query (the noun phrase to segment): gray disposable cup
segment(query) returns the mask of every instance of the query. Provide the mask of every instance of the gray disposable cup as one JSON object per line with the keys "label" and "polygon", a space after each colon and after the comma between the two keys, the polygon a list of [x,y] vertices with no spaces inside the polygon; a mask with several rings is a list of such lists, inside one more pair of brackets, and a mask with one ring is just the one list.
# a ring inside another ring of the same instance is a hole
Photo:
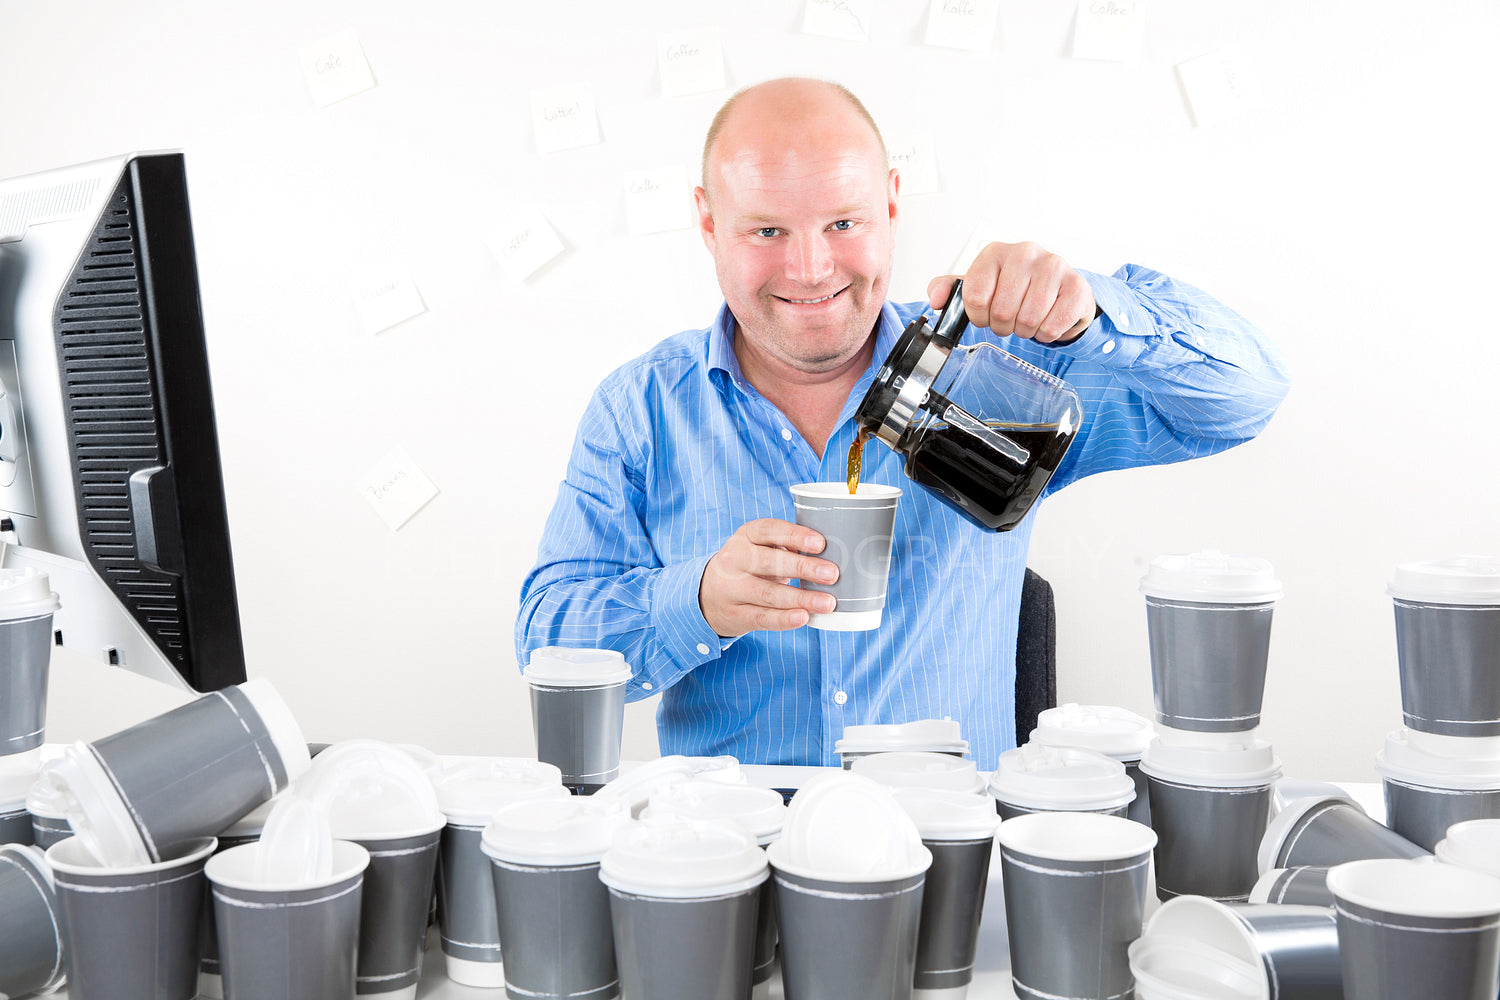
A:
{"label": "gray disposable cup", "polygon": [[1129,948],[1138,997],[1264,998],[1268,1000],[1343,1000],[1337,927],[1332,907],[1223,903],[1196,896],[1183,896],[1167,902],[1152,916],[1140,941]]}
{"label": "gray disposable cup", "polygon": [[625,996],[665,1000],[746,1000],[751,992],[754,944],[761,885],[724,895],[693,898],[662,898],[629,893],[611,885],[608,891],[620,985]]}
{"label": "gray disposable cup", "polygon": [[1121,817],[1128,817],[1130,807],[1129,803],[1109,808],[1081,810],[1065,809],[1059,806],[1048,808],[1019,805],[996,797],[996,811],[1002,820],[1014,819],[1020,816],[1060,811],[1076,812]]}
{"label": "gray disposable cup", "polygon": [[[223,997],[222,973],[218,950],[217,929],[211,885],[205,884],[205,900],[200,939],[199,996],[216,1000]],[[223,834],[218,837],[218,852],[260,840],[260,830],[244,833]]]}
{"label": "gray disposable cup", "polygon": [[[1000,826],[1000,853],[1013,988],[1020,1000],[1054,1000],[1059,997],[1102,999],[1130,996],[1134,981],[1128,959],[1128,946],[1141,935],[1148,872],[1151,860],[1150,839],[1140,840],[1144,848],[1127,856],[1088,860],[1070,860],[1041,856],[1009,846],[1005,822]],[[1013,822],[1048,818],[1024,817]]]}
{"label": "gray disposable cup", "polygon": [[825,538],[825,547],[817,556],[839,566],[839,578],[830,585],[802,579],[801,586],[806,590],[833,594],[837,605],[833,613],[813,615],[809,624],[816,628],[850,631],[878,628],[885,603],[896,512],[901,491],[894,487],[863,483],[856,494],[850,494],[845,483],[811,483],[790,487],[794,498],[796,523],[819,532]]}
{"label": "gray disposable cup", "polygon": [[1432,787],[1400,781],[1384,775],[1383,783],[1387,825],[1402,837],[1430,852],[1444,836],[1449,826],[1462,821],[1500,817],[1500,788],[1482,789],[1455,789]]}
{"label": "gray disposable cup", "polygon": [[257,885],[242,879],[253,867],[260,843],[234,847],[211,859],[207,868],[212,884],[224,994],[231,1000],[330,1000],[354,997],[363,874],[369,858],[365,849],[349,841],[334,841],[332,876],[303,887]]}
{"label": "gray disposable cup", "polygon": [[757,910],[757,920],[753,958],[752,984],[758,987],[768,983],[775,973],[779,930],[776,920],[773,879],[768,878],[758,889],[760,897]]}
{"label": "gray disposable cup", "polygon": [[619,771],[626,688],[626,682],[597,686],[549,686],[532,681],[529,686],[538,760],[558,766],[564,784],[597,788],[619,776]]}
{"label": "gray disposable cup", "polygon": [[1258,727],[1261,712],[1274,602],[1242,605],[1177,601],[1148,596],[1146,602],[1156,722],[1175,729],[1206,732],[1244,732]]}
{"label": "gray disposable cup", "polygon": [[74,834],[65,816],[55,816],[33,812],[29,812],[32,841],[38,848],[44,850]]}
{"label": "gray disposable cup", "polygon": [[34,843],[31,815],[23,803],[10,807],[0,807],[0,844],[13,844],[30,845]]}
{"label": "gray disposable cup", "polygon": [[993,835],[978,839],[944,841],[924,838],[922,843],[932,852],[932,861],[926,876],[914,974],[914,987],[919,990],[946,990],[966,986],[972,982],[979,928],[994,845]]}
{"label": "gray disposable cup", "polygon": [[1173,782],[1147,774],[1153,828],[1159,837],[1155,854],[1157,895],[1164,900],[1180,895],[1199,895],[1223,901],[1245,901],[1259,876],[1257,853],[1267,827],[1273,783],[1241,786],[1210,786]]}
{"label": "gray disposable cup", "polygon": [[[257,710],[256,703],[238,686],[221,689],[115,734],[70,749],[88,756],[71,764],[96,762],[130,819],[151,861],[172,856],[189,842],[217,834],[285,787],[294,776],[275,735]],[[306,767],[306,745],[300,744],[301,764]]]}
{"label": "gray disposable cup", "polygon": [[1432,853],[1373,819],[1351,800],[1335,797],[1329,797],[1312,802],[1299,802],[1289,808],[1288,818],[1294,820],[1283,827],[1280,820],[1272,826],[1282,827],[1266,834],[1268,842],[1262,847],[1262,868],[1290,868],[1302,866],[1330,867],[1348,861],[1375,858],[1418,858]]}
{"label": "gray disposable cup", "polygon": [[1268,870],[1260,879],[1251,894],[1250,901],[1272,904],[1323,906],[1331,909],[1334,905],[1334,897],[1327,885],[1328,866],[1301,866],[1292,868]]}
{"label": "gray disposable cup", "polygon": [[1482,737],[1500,735],[1500,649],[1500,605],[1441,605],[1394,599],[1399,677],[1404,720],[1407,728],[1444,735]]}
{"label": "gray disposable cup", "polygon": [[498,975],[502,961],[496,902],[489,860],[482,851],[483,825],[465,825],[451,821],[442,830],[437,873],[438,920],[441,949],[449,961],[448,977],[472,985],[479,985],[463,972],[466,963],[493,967]]}
{"label": "gray disposable cup", "polygon": [[18,996],[52,991],[63,981],[65,970],[63,937],[56,913],[56,902],[48,871],[40,853],[32,848],[4,844],[0,849],[0,995]]}
{"label": "gray disposable cup", "polygon": [[420,979],[422,952],[433,893],[440,838],[440,828],[425,833],[399,837],[351,839],[369,852],[370,860],[364,875],[360,914],[356,993],[364,996],[414,990]]}
{"label": "gray disposable cup", "polygon": [[1244,926],[1261,958],[1271,990],[1271,1000],[1344,1000],[1337,924],[1333,910],[1327,906],[1227,904],[1226,909]]}
{"label": "gray disposable cup", "polygon": [[[1424,996],[1446,1000],[1494,1000],[1500,966],[1500,882],[1481,873],[1414,861],[1381,859],[1355,862],[1333,868],[1328,879],[1334,894],[1344,993],[1347,1000],[1410,1000]],[[1439,894],[1466,897],[1464,906],[1432,898]]]}
{"label": "gray disposable cup", "polygon": [[497,908],[499,939],[505,943],[504,972],[508,996],[516,1000],[560,1000],[567,997],[582,1000],[606,1000],[619,994],[609,893],[599,878],[599,862],[552,866],[515,863],[491,856],[488,860]]}
{"label": "gray disposable cup", "polygon": [[218,843],[211,837],[186,844],[180,857],[126,869],[100,866],[78,838],[72,836],[47,849],[47,862],[52,871],[67,959],[68,996],[74,1000],[116,1000],[123,997],[151,997],[160,1000],[190,1000],[197,995],[201,914],[204,900],[204,864]]}
{"label": "gray disposable cup", "polygon": [[0,619],[0,756],[36,749],[44,743],[44,728],[52,636],[52,616],[50,612],[42,615],[17,619]]}
{"label": "gray disposable cup", "polygon": [[782,979],[786,1000],[909,1000],[913,986],[917,946],[925,883],[925,872],[903,878],[869,882],[834,881],[809,877],[773,866],[774,895],[781,935]]}
{"label": "gray disposable cup", "polygon": [[1140,770],[1140,760],[1136,759],[1122,761],[1136,789],[1136,796],[1128,805],[1125,813],[1125,817],[1147,826],[1151,826],[1149,798],[1146,775]]}

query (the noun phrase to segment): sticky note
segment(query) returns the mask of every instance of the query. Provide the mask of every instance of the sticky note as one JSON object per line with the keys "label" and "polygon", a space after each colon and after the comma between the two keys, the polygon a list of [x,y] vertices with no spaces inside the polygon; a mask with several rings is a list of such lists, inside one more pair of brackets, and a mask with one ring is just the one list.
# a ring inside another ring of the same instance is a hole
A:
{"label": "sticky note", "polygon": [[364,331],[371,336],[424,312],[425,306],[418,289],[401,261],[392,259],[381,262],[367,268],[351,284],[351,293]]}
{"label": "sticky note", "polygon": [[980,51],[987,51],[992,47],[1000,0],[931,0],[925,42],[929,45]]}
{"label": "sticky note", "polygon": [[1227,47],[1179,64],[1176,68],[1197,126],[1203,126],[1230,119],[1257,105],[1260,97],[1258,82],[1235,47]]}
{"label": "sticky note", "polygon": [[677,97],[724,89],[725,77],[721,36],[716,28],[688,31],[681,31],[658,36],[658,58],[663,97]]}
{"label": "sticky note", "polygon": [[874,4],[873,0],[807,0],[802,29],[804,33],[861,42],[869,40]]}
{"label": "sticky note", "polygon": [[439,493],[438,489],[404,452],[397,450],[387,454],[368,470],[355,487],[392,531],[398,530]]}
{"label": "sticky note", "polygon": [[492,229],[487,239],[488,245],[509,280],[518,282],[528,277],[563,251],[564,247],[545,215],[538,208],[529,207],[518,210],[505,217]]}
{"label": "sticky note", "polygon": [[1133,63],[1140,61],[1145,36],[1146,0],[1079,0],[1077,8],[1072,58]]}
{"label": "sticky note", "polygon": [[679,164],[634,172],[626,175],[623,183],[626,205],[628,233],[633,236],[686,228],[692,225],[692,187],[687,166]]}
{"label": "sticky note", "polygon": [[539,152],[548,153],[600,143],[596,109],[591,87],[585,83],[537,90],[530,92],[530,99],[535,140]]}
{"label": "sticky note", "polygon": [[505,277],[513,283],[519,283],[563,251],[564,247],[545,215],[534,206],[516,210],[502,219],[491,230],[486,242],[499,263]]}
{"label": "sticky note", "polygon": [[307,85],[317,107],[324,107],[376,86],[376,82],[355,31],[346,30],[303,49],[300,60]]}
{"label": "sticky note", "polygon": [[889,165],[900,172],[900,194],[909,195],[935,193],[941,190],[933,136],[931,132],[920,130],[906,133],[891,131],[885,134]]}

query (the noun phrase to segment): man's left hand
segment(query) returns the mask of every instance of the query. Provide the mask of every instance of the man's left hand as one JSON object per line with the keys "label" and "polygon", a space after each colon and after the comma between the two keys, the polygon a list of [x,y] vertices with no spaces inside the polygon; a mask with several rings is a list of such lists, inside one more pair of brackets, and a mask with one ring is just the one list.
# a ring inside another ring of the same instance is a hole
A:
{"label": "man's left hand", "polygon": [[[1098,312],[1089,283],[1061,257],[1031,242],[1015,244],[991,242],[982,249],[964,275],[963,302],[970,322],[976,326],[987,327],[999,336],[1013,335],[1043,343],[1067,344],[1083,334]],[[946,301],[955,276],[935,277],[929,284],[929,303],[939,309]]]}

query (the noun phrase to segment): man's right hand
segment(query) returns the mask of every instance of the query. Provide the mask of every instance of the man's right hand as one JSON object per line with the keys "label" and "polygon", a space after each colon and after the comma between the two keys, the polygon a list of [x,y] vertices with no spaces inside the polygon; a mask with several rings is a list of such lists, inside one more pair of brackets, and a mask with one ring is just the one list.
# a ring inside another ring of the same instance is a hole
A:
{"label": "man's right hand", "polygon": [[792,578],[830,584],[837,580],[838,570],[834,563],[801,553],[823,551],[825,538],[811,529],[778,519],[761,519],[745,523],[707,563],[700,583],[699,602],[704,618],[720,637],[731,638],[756,630],[785,631],[806,625],[812,613],[832,613],[836,602],[832,595],[810,591],[788,585]]}

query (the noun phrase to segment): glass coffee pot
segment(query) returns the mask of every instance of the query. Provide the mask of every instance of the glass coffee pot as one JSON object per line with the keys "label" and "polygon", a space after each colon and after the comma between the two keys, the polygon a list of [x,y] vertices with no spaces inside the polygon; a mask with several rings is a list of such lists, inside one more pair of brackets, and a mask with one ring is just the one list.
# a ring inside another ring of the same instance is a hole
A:
{"label": "glass coffee pot", "polygon": [[854,416],[859,430],[850,459],[850,484],[857,483],[858,451],[871,435],[905,456],[904,474],[977,524],[992,531],[1008,531],[1023,519],[1059,465],[1081,424],[1082,414],[1077,395],[1067,383],[986,341],[963,347],[957,343],[968,321],[962,301],[962,282],[957,280],[934,329],[923,316],[909,324],[882,365]]}

